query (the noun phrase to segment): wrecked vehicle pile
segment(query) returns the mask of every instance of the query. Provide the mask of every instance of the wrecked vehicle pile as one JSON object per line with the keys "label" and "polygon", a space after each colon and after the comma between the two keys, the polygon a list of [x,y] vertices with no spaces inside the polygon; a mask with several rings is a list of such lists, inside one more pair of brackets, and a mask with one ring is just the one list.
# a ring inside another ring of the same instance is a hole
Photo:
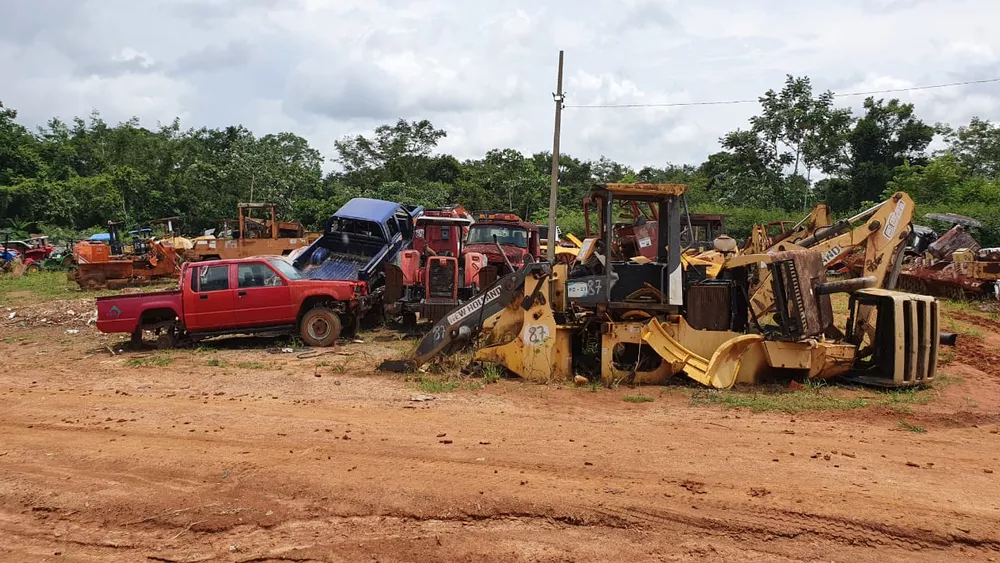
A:
{"label": "wrecked vehicle pile", "polygon": [[[574,380],[581,373],[604,384],[662,384],[680,372],[709,387],[728,388],[738,382],[759,383],[775,378],[823,379],[850,374],[858,381],[884,387],[913,387],[932,383],[935,377],[939,342],[952,339],[939,333],[938,302],[933,298],[890,291],[909,232],[913,203],[903,192],[824,232],[766,254],[731,254],[715,278],[685,277],[681,243],[685,184],[606,184],[595,187],[589,199],[597,205],[600,221],[597,236],[585,240],[576,262],[587,267],[570,268],[565,264],[531,263],[486,287],[473,300],[443,316],[405,359],[385,361],[379,369],[406,372],[472,343],[481,335],[473,360],[498,364],[525,379],[542,382]],[[642,202],[655,209],[655,227],[647,231],[652,257],[622,253],[620,229],[614,220],[617,208]],[[867,277],[844,281],[827,281],[825,267],[847,248],[863,248]],[[836,326],[829,297],[836,292],[850,294],[849,318],[845,327]]]}
{"label": "wrecked vehicle pile", "polygon": [[909,258],[901,270],[898,284],[900,289],[917,293],[949,297],[957,299],[984,298],[1000,299],[1000,248],[981,248],[978,242],[968,230],[982,227],[980,222],[972,218],[951,214],[928,214],[929,218],[955,225],[939,238],[933,231],[920,233],[913,241]]}

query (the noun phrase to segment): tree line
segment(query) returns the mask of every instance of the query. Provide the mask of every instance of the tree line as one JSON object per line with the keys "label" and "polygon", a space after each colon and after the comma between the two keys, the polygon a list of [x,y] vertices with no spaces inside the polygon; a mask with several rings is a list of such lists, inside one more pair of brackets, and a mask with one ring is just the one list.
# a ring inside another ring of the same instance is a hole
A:
{"label": "tree line", "polygon": [[[506,209],[539,221],[546,216],[550,183],[551,153],[525,154],[511,148],[489,150],[482,158],[461,160],[435,150],[447,133],[425,119],[381,125],[370,134],[342,138],[332,146],[336,171],[323,174],[324,156],[304,138],[288,132],[258,136],[241,125],[215,129],[182,129],[179,120],[152,129],[141,126],[138,117],[110,126],[96,113],[67,123],[55,118],[33,131],[18,123],[16,110],[0,105],[0,216],[15,233],[37,232],[68,237],[101,231],[108,220],[122,221],[133,229],[161,217],[181,216],[185,233],[194,234],[234,215],[237,201],[277,202],[284,218],[300,220],[309,228],[317,228],[349,198],[363,196],[434,207],[460,202],[468,209]],[[809,78],[788,76],[781,88],[761,95],[759,112],[745,125],[720,138],[720,150],[699,164],[656,163],[636,169],[605,157],[590,161],[564,154],[560,156],[559,223],[564,231],[583,234],[583,218],[579,203],[594,183],[642,181],[688,183],[691,211],[725,213],[730,234],[742,238],[753,223],[801,218],[815,202],[828,202],[839,217],[866,207],[898,190],[906,191],[919,203],[915,221],[944,229],[923,217],[927,211],[949,211],[969,215],[985,223],[979,237],[984,244],[1000,246],[1000,215],[992,210],[1000,193],[1000,126],[979,118],[957,128],[921,121],[912,105],[895,99],[866,98],[860,115],[837,105],[833,92],[814,93]],[[940,151],[928,149],[935,137],[942,141]]]}

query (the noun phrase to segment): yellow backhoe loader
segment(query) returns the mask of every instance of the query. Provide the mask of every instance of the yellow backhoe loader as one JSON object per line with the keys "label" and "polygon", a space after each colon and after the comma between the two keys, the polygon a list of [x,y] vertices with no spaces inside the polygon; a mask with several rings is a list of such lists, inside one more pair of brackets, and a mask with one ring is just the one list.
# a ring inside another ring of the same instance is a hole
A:
{"label": "yellow backhoe loader", "polygon": [[[681,210],[686,186],[671,184],[609,184],[597,186],[590,195],[601,211],[600,237],[585,239],[575,265],[533,263],[499,280],[472,301],[443,317],[406,359],[385,362],[380,369],[407,371],[479,339],[473,361],[497,363],[525,379],[536,381],[567,381],[579,374],[608,383],[660,384],[681,372],[709,387],[728,388],[738,381],[754,383],[774,378],[825,378],[848,374],[873,385],[901,387],[929,384],[934,380],[939,341],[937,300],[876,288],[877,276],[841,281],[827,281],[822,254],[810,248],[794,248],[730,259],[715,280],[684,275],[680,242]],[[611,260],[604,251],[613,247],[613,207],[621,200],[647,202],[659,207],[655,261]],[[761,263],[768,278],[775,314],[766,320],[755,313],[750,301],[750,270]],[[850,292],[850,320],[842,329],[834,324],[830,294]],[[907,227],[893,209],[878,225],[891,239]]]}

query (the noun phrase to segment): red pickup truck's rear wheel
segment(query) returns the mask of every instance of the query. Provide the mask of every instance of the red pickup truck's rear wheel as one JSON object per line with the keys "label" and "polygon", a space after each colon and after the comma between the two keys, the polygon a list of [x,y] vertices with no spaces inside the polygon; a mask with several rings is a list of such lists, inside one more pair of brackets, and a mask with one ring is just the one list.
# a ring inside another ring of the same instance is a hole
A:
{"label": "red pickup truck's rear wheel", "polygon": [[342,328],[341,320],[336,312],[327,308],[319,307],[308,310],[302,318],[300,326],[300,337],[307,345],[317,347],[325,347],[332,346],[340,335]]}

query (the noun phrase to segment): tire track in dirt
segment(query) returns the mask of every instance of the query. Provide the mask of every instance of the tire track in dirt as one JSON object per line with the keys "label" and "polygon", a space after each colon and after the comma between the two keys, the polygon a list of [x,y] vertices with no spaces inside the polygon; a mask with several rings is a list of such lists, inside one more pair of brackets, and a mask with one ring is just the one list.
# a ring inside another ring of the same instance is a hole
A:
{"label": "tire track in dirt", "polygon": [[[862,520],[854,520],[805,512],[775,509],[763,509],[751,512],[731,506],[719,506],[710,510],[720,515],[699,515],[678,511],[632,507],[616,509],[603,506],[598,512],[608,515],[612,522],[631,522],[638,527],[653,528],[668,522],[701,529],[706,533],[732,536],[740,540],[760,539],[767,536],[794,539],[804,535],[817,537],[843,545],[871,547],[891,547],[911,551],[930,550],[949,550],[959,548],[971,548],[1000,553],[1000,540],[989,537],[973,537],[969,535],[944,534],[925,529],[899,527]],[[699,509],[708,508],[702,504]]]}

